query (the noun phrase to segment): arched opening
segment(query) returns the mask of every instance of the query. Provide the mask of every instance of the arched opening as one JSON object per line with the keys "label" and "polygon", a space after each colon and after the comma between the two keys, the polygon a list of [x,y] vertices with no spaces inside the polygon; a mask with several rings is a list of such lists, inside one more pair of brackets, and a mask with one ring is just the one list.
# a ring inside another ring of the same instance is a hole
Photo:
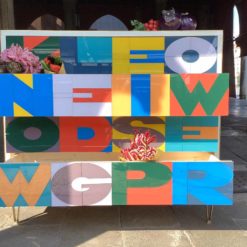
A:
{"label": "arched opening", "polygon": [[28,28],[28,29],[35,30],[64,30],[64,22],[59,18],[55,16],[49,14],[45,14],[37,18],[32,22]]}
{"label": "arched opening", "polygon": [[116,17],[112,15],[104,15],[93,22],[89,29],[92,30],[128,30],[128,29],[124,23],[121,20]]}
{"label": "arched opening", "polygon": [[236,97],[239,98],[240,92],[240,82],[241,64],[241,60],[240,56],[241,52],[241,48],[238,46],[237,45],[236,40],[239,36],[240,30],[240,25],[238,9],[235,5],[233,8],[233,41],[234,63],[235,79],[236,93]]}

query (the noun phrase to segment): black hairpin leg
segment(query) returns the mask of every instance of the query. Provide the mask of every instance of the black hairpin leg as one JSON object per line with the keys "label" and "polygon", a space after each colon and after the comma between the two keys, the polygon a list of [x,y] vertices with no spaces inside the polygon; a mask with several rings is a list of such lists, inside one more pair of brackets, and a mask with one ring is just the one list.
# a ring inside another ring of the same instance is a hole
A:
{"label": "black hairpin leg", "polygon": [[21,207],[17,207],[17,211],[15,207],[12,207],[13,216],[14,222],[19,223],[20,208]]}
{"label": "black hairpin leg", "polygon": [[213,212],[213,206],[206,206],[206,212],[207,224],[211,224],[212,220]]}

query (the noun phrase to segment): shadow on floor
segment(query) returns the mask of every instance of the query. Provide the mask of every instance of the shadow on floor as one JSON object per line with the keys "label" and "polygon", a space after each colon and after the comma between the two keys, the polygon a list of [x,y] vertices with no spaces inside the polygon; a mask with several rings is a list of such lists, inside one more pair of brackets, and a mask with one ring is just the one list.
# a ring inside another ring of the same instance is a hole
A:
{"label": "shadow on floor", "polygon": [[155,206],[139,206],[91,207],[57,208],[21,208],[20,221],[19,225],[13,225],[12,217],[10,208],[4,210],[5,219],[0,215],[1,222],[5,221],[0,232],[0,246],[49,246],[47,243],[53,243],[50,246],[64,246],[72,247],[85,244],[89,241],[98,241],[99,246],[110,246],[104,245],[104,241],[114,242],[113,246],[123,246],[121,234],[126,231],[130,234],[135,232],[150,231],[158,231],[166,230],[166,234],[170,230],[174,231],[193,230],[199,231],[204,230],[247,230],[247,194],[235,195],[236,199],[235,205],[228,207],[214,207],[213,223],[209,225],[205,222],[206,212],[205,207],[199,206],[175,206],[171,207]]}

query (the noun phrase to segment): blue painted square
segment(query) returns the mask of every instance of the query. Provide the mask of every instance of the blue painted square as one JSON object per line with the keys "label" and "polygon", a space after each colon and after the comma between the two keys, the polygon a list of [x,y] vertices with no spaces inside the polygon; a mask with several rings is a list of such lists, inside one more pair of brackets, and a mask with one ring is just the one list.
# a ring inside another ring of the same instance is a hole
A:
{"label": "blue painted square", "polygon": [[78,37],[77,40],[77,61],[80,65],[80,72],[85,73],[92,74],[90,73],[101,74],[107,74],[111,73],[112,69],[112,38],[110,37]]}
{"label": "blue painted square", "polygon": [[142,74],[138,75],[134,74],[135,75],[131,75],[131,115],[134,116],[150,116],[150,75],[146,74]]}
{"label": "blue painted square", "polygon": [[233,181],[233,163],[215,162],[173,162],[172,174],[173,180],[173,204],[176,205],[232,205],[233,202],[232,197],[233,191],[232,187]]}
{"label": "blue painted square", "polygon": [[34,116],[53,116],[53,96],[52,75],[44,74],[37,74],[33,75],[33,88],[30,87],[13,75],[11,74],[0,74],[0,116],[14,116],[14,112],[13,105],[15,103]]}
{"label": "blue painted square", "polygon": [[111,38],[93,37],[60,37],[60,46],[61,56],[65,67],[66,73],[71,74],[111,74],[112,70],[112,45]]}
{"label": "blue painted square", "polygon": [[61,57],[65,67],[66,73],[71,74],[76,74],[76,72],[78,69],[79,65],[77,61],[77,38],[75,37],[62,37],[59,39],[60,43],[60,49]]}
{"label": "blue painted square", "polygon": [[[197,204],[206,205],[232,205],[233,201],[232,199],[233,191],[233,163],[215,162],[188,162],[188,195],[191,195],[198,200]],[[191,201],[188,200],[188,203],[191,204]]]}

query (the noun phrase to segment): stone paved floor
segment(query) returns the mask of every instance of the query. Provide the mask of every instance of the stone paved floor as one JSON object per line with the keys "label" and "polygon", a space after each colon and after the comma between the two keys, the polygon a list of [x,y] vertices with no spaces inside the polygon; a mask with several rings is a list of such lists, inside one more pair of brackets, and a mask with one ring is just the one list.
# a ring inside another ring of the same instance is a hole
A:
{"label": "stone paved floor", "polygon": [[185,247],[189,246],[194,247],[216,247],[220,246],[227,247],[247,247],[247,194],[235,194],[235,206],[227,207],[216,207],[214,213],[214,219],[211,225],[205,224],[205,208],[196,206],[192,207],[107,207],[49,208],[21,208],[21,223],[18,225],[14,224],[11,215],[11,209],[7,208],[0,210],[0,247],[27,247],[31,246],[58,247],[73,247],[77,246],[96,247],[112,246],[131,247],[151,247],[168,246],[175,247],[180,246]]}
{"label": "stone paved floor", "polygon": [[[180,246],[185,247],[189,246],[194,247],[247,247],[247,193],[234,194],[234,205],[229,207],[215,207],[213,223],[210,225],[205,224],[205,207],[196,206],[184,207],[180,206],[168,207],[105,207],[51,208],[22,208],[19,226],[12,221],[12,211],[8,208],[0,209],[0,247],[27,247],[32,246],[36,247],[40,246],[45,247],[74,247],[78,246],[95,247],[103,247],[107,246],[118,247],[160,247],[175,247]],[[223,118],[221,153],[221,159],[225,159],[234,160],[236,173],[240,171],[247,171],[247,142],[246,138],[247,132],[247,101],[239,101],[231,100],[231,113],[229,118]]]}
{"label": "stone paved floor", "polygon": [[233,160],[234,162],[235,173],[234,176],[234,191],[240,193],[247,193],[247,100],[239,100],[231,99],[230,104],[231,105],[230,110],[230,116],[222,118],[221,143],[221,156],[220,154],[222,160]]}
{"label": "stone paved floor", "polygon": [[230,115],[227,117],[223,117],[222,120],[221,143],[221,160],[233,160],[235,164],[235,170],[247,170],[247,100],[239,100],[231,99]]}

